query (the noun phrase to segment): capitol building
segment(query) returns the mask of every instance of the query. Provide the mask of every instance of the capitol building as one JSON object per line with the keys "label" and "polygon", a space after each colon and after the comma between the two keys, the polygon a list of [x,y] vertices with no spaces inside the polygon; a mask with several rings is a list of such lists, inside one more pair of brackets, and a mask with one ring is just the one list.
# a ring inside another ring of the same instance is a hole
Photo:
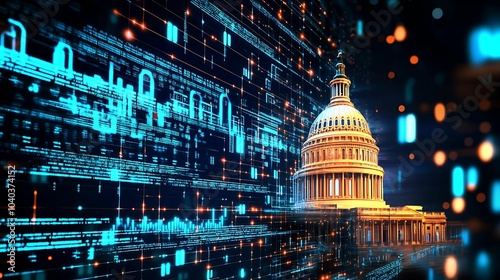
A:
{"label": "capitol building", "polygon": [[401,207],[390,207],[384,200],[383,184],[384,170],[378,163],[379,149],[364,116],[355,108],[350,98],[350,81],[345,72],[345,65],[342,60],[342,52],[339,52],[335,77],[330,81],[331,95],[329,104],[317,117],[310,128],[309,135],[302,147],[300,168],[293,176],[293,200],[297,209],[316,210],[340,209],[348,213],[356,225],[355,240],[357,245],[396,245],[444,242],[446,234],[446,217],[444,212],[423,212],[421,206],[409,205]]}

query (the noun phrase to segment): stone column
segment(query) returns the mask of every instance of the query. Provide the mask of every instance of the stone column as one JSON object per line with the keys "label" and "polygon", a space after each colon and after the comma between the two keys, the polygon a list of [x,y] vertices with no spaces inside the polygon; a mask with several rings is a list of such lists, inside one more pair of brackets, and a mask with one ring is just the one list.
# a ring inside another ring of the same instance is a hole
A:
{"label": "stone column", "polygon": [[374,242],[375,238],[375,230],[374,221],[372,218],[371,223],[372,228],[371,233],[371,243],[372,245],[376,242]]}
{"label": "stone column", "polygon": [[388,245],[390,246],[392,242],[391,237],[392,239],[391,227],[391,223],[392,223],[390,219],[389,218],[388,225],[388,232],[387,237]]}
{"label": "stone column", "polygon": [[410,226],[410,230],[411,244],[413,244],[414,240],[414,221],[412,220],[409,222],[411,223]]}
{"label": "stone column", "polygon": [[317,173],[315,176],[316,183],[315,190],[315,199],[318,199],[320,197],[319,192],[319,176]]}
{"label": "stone column", "polygon": [[345,193],[345,181],[344,172],[341,173],[340,191],[340,197],[344,198],[346,196]]}
{"label": "stone column", "polygon": [[360,190],[361,188],[360,198],[363,199],[365,198],[365,187],[364,174],[362,173],[360,173]]}
{"label": "stone column", "polygon": [[380,223],[380,245],[383,245],[383,220],[381,220]]}
{"label": "stone column", "polygon": [[329,181],[327,175],[328,174],[323,174],[324,177],[323,182],[324,196],[323,196],[326,200],[328,193],[326,192],[328,187]]}
{"label": "stone column", "polygon": [[380,175],[378,178],[379,178],[378,181],[379,195],[379,199],[383,199],[383,193],[382,195],[383,191],[382,186],[383,179]]}
{"label": "stone column", "polygon": [[306,178],[306,199],[304,200],[309,200],[309,196],[311,195],[311,179],[309,175],[307,175]]}
{"label": "stone column", "polygon": [[357,198],[361,198],[362,192],[361,186],[362,188],[361,181],[361,173],[359,173],[357,177]]}
{"label": "stone column", "polygon": [[372,174],[370,174],[369,187],[369,199],[373,199],[374,194],[373,193],[373,181],[374,175]]}
{"label": "stone column", "polygon": [[407,232],[406,233],[407,229],[407,222],[405,219],[404,224],[404,234],[403,241],[404,243],[402,244],[406,244]]}

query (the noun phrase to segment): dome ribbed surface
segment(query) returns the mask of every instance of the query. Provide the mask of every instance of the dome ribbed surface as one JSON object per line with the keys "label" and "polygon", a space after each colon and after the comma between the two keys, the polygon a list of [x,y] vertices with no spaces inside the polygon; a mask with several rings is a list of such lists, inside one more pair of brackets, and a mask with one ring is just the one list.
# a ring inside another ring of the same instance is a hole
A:
{"label": "dome ribbed surface", "polygon": [[326,133],[334,131],[357,131],[366,133],[371,136],[371,132],[368,124],[363,115],[355,108],[349,105],[336,105],[330,104],[325,110],[320,113],[311,126],[309,133],[308,138],[322,133]]}

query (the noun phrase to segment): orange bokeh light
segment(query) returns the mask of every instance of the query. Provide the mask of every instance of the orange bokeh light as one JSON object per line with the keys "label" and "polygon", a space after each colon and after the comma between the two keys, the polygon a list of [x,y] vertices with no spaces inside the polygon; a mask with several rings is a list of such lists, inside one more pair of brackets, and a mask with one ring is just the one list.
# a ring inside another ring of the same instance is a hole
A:
{"label": "orange bokeh light", "polygon": [[485,162],[489,162],[493,157],[494,153],[494,148],[492,143],[488,141],[483,141],[479,146],[478,151],[478,155],[481,161]]}
{"label": "orange bokeh light", "polygon": [[395,77],[395,73],[392,71],[391,70],[388,74],[389,79],[393,79]]}
{"label": "orange bokeh light", "polygon": [[466,137],[464,140],[464,145],[468,147],[472,146],[474,141],[473,141],[472,137]]}
{"label": "orange bokeh light", "polygon": [[132,31],[130,29],[126,29],[124,32],[125,39],[128,40],[132,40],[134,37]]}
{"label": "orange bokeh light", "polygon": [[442,205],[443,209],[449,209],[450,205],[448,202],[444,202]]}
{"label": "orange bokeh light", "polygon": [[459,214],[463,212],[465,208],[465,201],[464,199],[460,197],[457,197],[452,200],[452,209],[455,213]]}
{"label": "orange bokeh light", "polygon": [[400,113],[401,112],[404,112],[405,110],[405,106],[403,105],[399,105],[398,109]]}
{"label": "orange bokeh light", "polygon": [[434,109],[434,114],[436,121],[441,122],[445,119],[446,114],[446,110],[444,104],[442,103],[437,103]]}
{"label": "orange bokeh light", "polygon": [[419,61],[419,60],[418,56],[414,55],[410,57],[410,63],[414,65],[418,63]]}
{"label": "orange bokeh light", "polygon": [[407,33],[407,32],[404,26],[402,25],[398,25],[400,26],[397,26],[394,32],[394,37],[396,41],[400,42],[406,39]]}
{"label": "orange bokeh light", "polygon": [[437,151],[434,155],[434,161],[437,166],[441,166],[445,164],[446,160],[446,154],[442,151]]}
{"label": "orange bokeh light", "polygon": [[487,133],[491,131],[491,124],[488,122],[482,122],[479,127],[480,132],[483,133]]}
{"label": "orange bokeh light", "polygon": [[479,106],[480,110],[485,111],[489,110],[491,106],[491,102],[490,101],[485,99],[486,100],[481,100],[479,104]]}
{"label": "orange bokeh light", "polygon": [[450,256],[445,259],[444,269],[446,278],[450,279],[455,278],[456,275],[458,270],[458,264],[456,258],[454,256]]}
{"label": "orange bokeh light", "polygon": [[389,44],[393,44],[395,40],[394,36],[392,35],[390,35],[386,37],[386,42]]}
{"label": "orange bokeh light", "polygon": [[479,193],[476,195],[476,199],[479,203],[483,203],[486,199],[486,195],[483,193]]}
{"label": "orange bokeh light", "polygon": [[457,152],[453,151],[448,154],[450,155],[448,155],[450,160],[455,160],[459,157],[458,156]]}

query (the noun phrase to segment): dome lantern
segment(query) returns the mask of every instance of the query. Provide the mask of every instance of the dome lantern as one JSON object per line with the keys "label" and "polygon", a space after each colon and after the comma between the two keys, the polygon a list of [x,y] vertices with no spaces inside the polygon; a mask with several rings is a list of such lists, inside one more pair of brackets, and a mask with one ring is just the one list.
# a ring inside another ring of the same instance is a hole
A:
{"label": "dome lantern", "polygon": [[350,88],[351,82],[345,74],[345,70],[346,66],[343,62],[343,54],[341,50],[339,50],[337,58],[336,71],[335,75],[329,84],[331,88],[330,102],[329,107],[330,105],[343,104],[353,106],[352,102],[350,100]]}

